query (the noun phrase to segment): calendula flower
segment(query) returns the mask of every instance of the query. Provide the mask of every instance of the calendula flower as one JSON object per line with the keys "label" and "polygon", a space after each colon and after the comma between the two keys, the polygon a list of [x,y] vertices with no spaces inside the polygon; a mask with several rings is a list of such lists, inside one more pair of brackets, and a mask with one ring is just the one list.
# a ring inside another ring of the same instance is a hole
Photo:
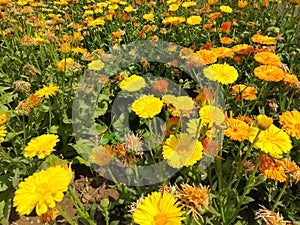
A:
{"label": "calendula flower", "polygon": [[216,5],[214,4],[218,3],[219,0],[208,0],[208,4],[211,5]]}
{"label": "calendula flower", "polygon": [[4,141],[5,138],[7,133],[6,126],[5,125],[1,125],[0,128],[0,143]]}
{"label": "calendula flower", "polygon": [[70,64],[74,62],[75,61],[71,58],[67,58],[60,61],[60,62],[56,64],[56,68],[59,70],[63,71],[64,70],[68,70],[70,66]]}
{"label": "calendula flower", "polygon": [[168,81],[164,80],[155,80],[152,84],[152,88],[154,92],[157,91],[163,93],[167,91],[169,85]]}
{"label": "calendula flower", "polygon": [[288,223],[288,221],[285,221],[282,215],[278,212],[277,213],[273,211],[269,210],[264,207],[261,208],[263,209],[259,209],[255,214],[256,214],[256,219],[258,219],[264,221],[266,225],[287,225]]}
{"label": "calendula flower", "polygon": [[219,28],[219,32],[223,32],[228,33],[230,30],[232,23],[233,22],[226,21],[228,22],[223,22],[220,29]]}
{"label": "calendula flower", "polygon": [[242,84],[238,84],[231,87],[230,93],[232,96],[236,96],[236,97],[235,101],[246,100],[252,100],[256,99],[256,92],[257,92],[256,88],[248,86]]}
{"label": "calendula flower", "polygon": [[199,160],[202,158],[203,147],[201,141],[200,143],[197,139],[193,139],[193,135],[192,135],[185,133],[180,133],[182,134],[177,134],[177,136],[172,135],[168,138],[163,146],[163,158],[167,160],[169,165],[174,168],[181,168],[184,166],[188,167],[193,165]]}
{"label": "calendula flower", "polygon": [[60,215],[59,211],[56,209],[52,209],[48,210],[45,214],[44,212],[40,217],[43,223],[48,223],[55,220],[56,217]]}
{"label": "calendula flower", "polygon": [[224,132],[225,136],[229,137],[231,141],[232,140],[243,141],[248,139],[248,133],[249,125],[243,121],[242,121],[238,119],[230,118],[227,120],[228,126],[228,127]]}
{"label": "calendula flower", "polygon": [[53,152],[57,142],[59,142],[59,139],[57,135],[51,134],[45,134],[31,140],[27,145],[24,150],[24,155],[25,157],[29,157],[31,158],[35,156],[38,156],[39,159],[42,159],[49,155]]}
{"label": "calendula flower", "polygon": [[121,81],[119,85],[122,90],[125,90],[131,92],[137,91],[144,87],[146,83],[143,77],[137,75],[133,75],[129,77],[126,77]]}
{"label": "calendula flower", "polygon": [[199,114],[201,121],[201,127],[206,124],[207,124],[209,128],[212,127],[213,124],[217,124],[215,125],[220,126],[224,123],[225,119],[225,116],[222,110],[218,107],[210,105],[205,105],[199,110]]}
{"label": "calendula flower", "polygon": [[244,0],[239,0],[238,3],[238,7],[241,8],[245,8],[248,4],[248,2]]}
{"label": "calendula flower", "polygon": [[205,49],[202,49],[200,50],[196,52],[195,52],[197,56],[198,56],[203,63],[204,64],[212,64],[216,62],[217,60],[217,55],[214,51]]}
{"label": "calendula flower", "polygon": [[196,6],[196,2],[192,1],[189,1],[182,3],[182,7],[187,8],[194,6]]}
{"label": "calendula flower", "polygon": [[284,168],[285,173],[290,176],[291,179],[295,180],[296,185],[300,180],[300,168],[295,162],[290,160],[291,159],[285,158],[281,160],[276,161]]}
{"label": "calendula flower", "polygon": [[231,48],[223,47],[219,47],[215,48],[212,48],[212,51],[214,51],[219,59],[220,58],[232,57],[234,54],[233,50]]}
{"label": "calendula flower", "polygon": [[124,11],[129,13],[134,12],[135,12],[138,10],[134,8],[130,5],[126,7],[125,6]]}
{"label": "calendula flower", "polygon": [[95,164],[99,166],[103,166],[108,165],[112,158],[112,153],[111,148],[110,148],[107,146],[99,146],[94,148],[89,156],[89,158],[90,162]]}
{"label": "calendula flower", "polygon": [[270,65],[262,65],[260,66],[255,68],[254,71],[254,75],[260,79],[262,80],[269,81],[277,82],[282,80],[285,74],[283,70],[280,68],[276,66]]}
{"label": "calendula flower", "polygon": [[200,119],[190,119],[187,124],[187,126],[186,131],[191,135],[196,138],[198,138],[200,134],[201,128],[201,126]]}
{"label": "calendula flower", "polygon": [[0,5],[5,5],[10,3],[12,1],[10,0],[0,0]]}
{"label": "calendula flower", "polygon": [[186,21],[186,18],[184,17],[180,17],[174,16],[176,17],[168,17],[164,19],[163,18],[162,24],[164,24],[169,25],[169,24],[173,25],[177,25]]}
{"label": "calendula flower", "polygon": [[174,225],[182,225],[181,221],[185,219],[183,216],[184,212],[180,210],[183,208],[179,206],[179,203],[176,198],[167,193],[153,192],[146,197],[140,200],[140,202],[136,204],[136,208],[134,209],[132,217],[135,223],[141,225],[155,224]]}
{"label": "calendula flower", "polygon": [[91,62],[88,64],[88,69],[98,71],[103,69],[104,67],[104,63],[100,60],[95,60]]}
{"label": "calendula flower", "polygon": [[300,112],[296,110],[292,110],[294,111],[287,111],[283,113],[282,114],[279,118],[279,121],[282,126],[282,129],[286,132],[291,136],[297,138],[295,139],[300,140]]}
{"label": "calendula flower", "polygon": [[59,87],[54,85],[53,86],[53,82],[52,84],[51,82],[49,86],[45,86],[44,84],[44,87],[38,90],[34,93],[34,95],[40,97],[40,98],[45,97],[47,99],[49,99],[50,96],[55,96],[57,91],[59,90]]}
{"label": "calendula flower", "polygon": [[254,42],[261,44],[268,45],[275,45],[277,42],[275,38],[267,36],[256,34],[253,36],[252,36],[251,40]]}
{"label": "calendula flower", "polygon": [[232,47],[232,50],[236,53],[246,55],[250,53],[254,50],[253,46],[246,44],[238,44],[240,45],[236,45]]}
{"label": "calendula flower", "polygon": [[255,62],[256,61],[262,64],[268,65],[279,66],[281,62],[281,59],[276,54],[269,52],[260,52],[254,55]]}
{"label": "calendula flower", "polygon": [[232,11],[233,11],[231,7],[222,5],[221,7],[220,5],[220,10],[227,13],[232,13]]}
{"label": "calendula flower", "polygon": [[229,65],[225,63],[226,64],[214,64],[204,68],[203,72],[205,76],[209,79],[213,81],[217,81],[221,83],[222,84],[230,84],[234,83],[237,79],[238,77],[238,73],[236,69],[232,66]]}
{"label": "calendula flower", "polygon": [[273,123],[273,119],[265,115],[260,114],[260,116],[259,114],[256,118],[257,123],[257,127],[261,130],[267,130]]}
{"label": "calendula flower", "polygon": [[197,25],[201,23],[202,19],[200,16],[191,16],[187,18],[186,23],[190,25]]}
{"label": "calendula flower", "polygon": [[0,125],[2,125],[6,123],[8,119],[8,116],[5,114],[1,114],[0,117]]}
{"label": "calendula flower", "polygon": [[148,21],[153,19],[154,18],[154,14],[151,12],[147,14],[145,14],[143,15],[143,19],[147,20]]}
{"label": "calendula flower", "polygon": [[192,98],[188,96],[179,96],[177,97],[172,102],[172,104],[180,114],[184,116],[188,116],[192,111],[194,107],[194,102]]}
{"label": "calendula flower", "polygon": [[296,75],[288,73],[285,73],[284,77],[283,78],[284,83],[289,84],[295,84],[299,83],[299,81]]}
{"label": "calendula flower", "polygon": [[132,105],[132,111],[134,111],[139,117],[144,118],[152,118],[158,114],[159,114],[162,108],[163,104],[163,103],[159,98],[155,97],[152,95],[148,96],[144,96],[134,101]]}
{"label": "calendula flower", "polygon": [[88,22],[88,26],[91,27],[97,26],[100,25],[104,25],[105,23],[105,19],[103,17],[99,17],[99,18],[94,19]]}
{"label": "calendula flower", "polygon": [[269,179],[276,180],[280,182],[284,182],[286,181],[288,177],[285,173],[284,168],[278,163],[274,163],[272,159],[269,157],[265,155],[263,155],[259,165],[259,169],[261,173],[262,173]]}
{"label": "calendula flower", "polygon": [[[257,148],[260,148],[263,152],[268,153],[272,156],[278,158],[282,157],[282,154],[290,151],[292,147],[291,141],[289,135],[282,130],[278,128],[274,125],[273,124],[266,130],[261,130],[261,131],[256,142],[254,146]],[[249,138],[248,138],[251,143],[253,142],[259,130],[259,128],[255,127],[250,127],[248,131],[249,133]]]}
{"label": "calendula flower", "polygon": [[170,4],[168,10],[169,11],[173,11],[173,12],[178,10],[179,6],[179,4]]}
{"label": "calendula flower", "polygon": [[48,168],[39,172],[37,172],[30,176],[20,183],[17,190],[15,191],[13,201],[13,206],[16,207],[16,211],[21,215],[29,215],[36,206],[36,215],[40,216],[48,211],[48,208],[54,208],[56,205],[56,203],[62,201],[64,194],[63,192],[67,191],[69,184],[71,179],[67,170],[59,165],[57,166]]}
{"label": "calendula flower", "polygon": [[222,44],[231,44],[233,41],[231,38],[227,37],[222,37],[220,40]]}

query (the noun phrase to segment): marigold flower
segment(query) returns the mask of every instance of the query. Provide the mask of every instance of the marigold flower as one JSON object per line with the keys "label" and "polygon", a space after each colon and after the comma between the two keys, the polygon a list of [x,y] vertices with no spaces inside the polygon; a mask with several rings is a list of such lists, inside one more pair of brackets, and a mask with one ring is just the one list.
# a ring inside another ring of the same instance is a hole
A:
{"label": "marigold flower", "polygon": [[172,25],[177,25],[186,21],[186,18],[184,17],[180,17],[174,16],[176,17],[168,17],[164,19],[163,19],[162,23],[167,25],[171,24]]}
{"label": "marigold flower", "polygon": [[169,7],[168,11],[177,11],[179,7],[179,4],[170,4]]}
{"label": "marigold flower", "polygon": [[257,127],[261,130],[267,130],[273,123],[273,119],[265,115],[261,115],[263,114],[259,115],[258,115],[256,119],[257,123]]}
{"label": "marigold flower", "polygon": [[30,94],[26,101],[26,104],[31,108],[33,108],[41,104],[42,103],[42,99],[35,94]]}
{"label": "marigold flower", "polygon": [[248,4],[248,2],[244,0],[239,0],[238,3],[238,7],[241,8],[245,8]]}
{"label": "marigold flower", "polygon": [[281,163],[274,163],[272,159],[269,157],[265,155],[263,155],[262,159],[259,166],[259,170],[269,179],[276,180],[280,182],[285,182],[287,179],[288,178],[286,174],[285,173],[284,168],[279,164]]}
{"label": "marigold flower", "polygon": [[172,102],[172,104],[180,114],[184,116],[188,116],[192,111],[194,107],[194,102],[191,97],[187,96],[177,96]]}
{"label": "marigold flower", "polygon": [[256,91],[257,91],[255,87],[252,87],[241,84],[238,84],[231,87],[230,93],[232,96],[236,96],[236,97],[235,101],[246,100],[252,100],[256,99]]}
{"label": "marigold flower", "polygon": [[8,116],[5,114],[1,114],[0,117],[0,125],[2,125],[6,123],[8,119]]}
{"label": "marigold flower", "polygon": [[192,135],[185,133],[180,133],[182,134],[177,134],[177,136],[172,135],[168,138],[163,146],[163,158],[167,160],[169,165],[174,168],[181,168],[184,166],[188,167],[193,165],[199,160],[202,158],[203,147],[201,141],[200,143],[197,139],[193,139],[193,135]]}
{"label": "marigold flower", "polygon": [[100,60],[95,60],[91,62],[88,64],[88,69],[98,71],[103,69],[104,67],[104,63]]}
{"label": "marigold flower", "polygon": [[233,50],[231,48],[223,47],[219,47],[215,48],[212,48],[212,52],[213,50],[217,55],[218,58],[221,58],[232,57],[234,54]]}
{"label": "marigold flower", "polygon": [[246,44],[238,44],[240,45],[236,45],[232,47],[232,50],[236,53],[246,55],[252,52],[253,52],[254,49],[253,46]]}
{"label": "marigold flower", "polygon": [[209,128],[213,126],[215,123],[217,126],[221,126],[224,122],[225,120],[225,116],[222,110],[218,107],[210,105],[205,105],[199,110],[199,114],[201,121],[201,127],[206,124],[207,124]]}
{"label": "marigold flower", "polygon": [[52,209],[48,210],[45,214],[44,212],[40,217],[43,223],[48,223],[54,220],[55,220],[56,217],[60,215],[59,211],[56,209]]}
{"label": "marigold flower", "polygon": [[72,63],[75,61],[71,58],[66,58],[68,59],[64,59],[60,61],[60,62],[56,64],[56,68],[59,70],[63,71],[64,70],[68,70],[71,63]]}
{"label": "marigold flower", "polygon": [[249,127],[247,123],[238,119],[229,118],[227,121],[227,122],[229,126],[224,132],[225,136],[229,137],[231,141],[232,140],[243,141],[248,139],[248,131]]}
{"label": "marigold flower", "polygon": [[184,212],[180,210],[183,208],[179,206],[179,203],[176,198],[167,193],[153,192],[146,197],[142,199],[136,204],[136,208],[134,209],[132,217],[135,223],[142,225],[153,224],[176,225],[182,225],[181,221],[185,219],[183,216]]}
{"label": "marigold flower", "polygon": [[251,40],[254,42],[261,44],[270,45],[275,45],[277,42],[275,38],[267,36],[257,34],[253,36],[252,36]]}
{"label": "marigold flower", "polygon": [[281,62],[281,61],[280,57],[273,53],[269,52],[260,52],[254,55],[255,62],[256,61],[262,64],[268,65],[279,66]]}
{"label": "marigold flower", "polygon": [[144,78],[140,76],[133,74],[135,75],[129,76],[131,77],[126,77],[121,81],[119,85],[122,90],[125,90],[131,92],[137,91],[144,87],[146,83],[145,82]]}
{"label": "marigold flower", "polygon": [[130,5],[126,7],[125,6],[124,11],[129,13],[134,12],[135,12],[138,10],[134,8]]}
{"label": "marigold flower", "polygon": [[286,132],[291,136],[297,138],[295,139],[300,140],[300,112],[296,110],[292,110],[294,111],[287,111],[283,113],[279,117],[279,122],[282,126],[282,129]]}
{"label": "marigold flower", "polygon": [[204,68],[203,72],[205,76],[206,77],[211,80],[220,82],[222,84],[230,84],[234,83],[237,79],[238,77],[238,73],[236,69],[232,66],[229,65],[225,63],[226,64],[214,64]]}
{"label": "marigold flower", "polygon": [[71,179],[67,170],[58,164],[57,166],[48,168],[39,172],[37,172],[30,176],[20,183],[18,189],[15,191],[13,201],[13,206],[16,207],[16,211],[21,215],[29,215],[36,206],[36,213],[40,216],[48,211],[48,208],[53,208],[56,206],[56,202],[61,202],[64,196],[63,192],[67,191],[69,184]]}
{"label": "marigold flower", "polygon": [[154,14],[151,12],[147,14],[145,14],[143,15],[143,19],[147,20],[148,21],[153,19],[154,18]]}
{"label": "marigold flower", "polygon": [[284,72],[281,68],[271,65],[262,65],[260,66],[255,68],[254,71],[254,75],[260,79],[262,80],[269,81],[277,82],[280,81],[284,78],[285,73]]}
{"label": "marigold flower", "polygon": [[152,95],[148,96],[144,96],[134,101],[132,105],[132,111],[134,111],[139,117],[144,118],[152,118],[156,115],[160,113],[161,109],[162,109],[163,103],[159,98],[155,97]]}
{"label": "marigold flower", "polygon": [[232,11],[233,11],[231,7],[222,5],[221,7],[220,5],[220,10],[227,13],[232,13]]}
{"label": "marigold flower", "polygon": [[163,93],[167,91],[169,83],[165,80],[155,80],[152,85],[153,91],[157,91]]}
{"label": "marigold flower", "polygon": [[211,5],[216,5],[214,4],[218,3],[219,0],[208,0],[208,4]]}
{"label": "marigold flower", "polygon": [[88,22],[88,26],[91,27],[93,27],[99,25],[104,25],[105,23],[105,19],[102,17],[98,17],[100,18],[93,19],[93,20]]}
{"label": "marigold flower", "polygon": [[214,51],[205,49],[200,49],[200,50],[196,52],[196,54],[200,59],[203,63],[208,64],[212,64],[216,62],[217,60],[217,55]]}
{"label": "marigold flower", "polygon": [[[291,141],[289,135],[282,130],[278,128],[274,125],[273,124],[266,130],[262,130],[259,135],[257,140],[254,146],[257,148],[260,148],[263,152],[268,153],[272,156],[278,158],[282,157],[282,154],[290,151],[292,147]],[[253,142],[259,130],[259,128],[255,127],[250,127],[248,131],[249,133],[249,138],[248,138],[251,143]]]}
{"label": "marigold flower", "polygon": [[94,148],[89,156],[89,158],[90,162],[95,164],[99,166],[103,166],[107,165],[111,161],[113,152],[112,153],[112,149],[107,146],[99,146]]}
{"label": "marigold flower", "polygon": [[65,42],[67,43],[63,43],[60,47],[61,52],[64,53],[69,53],[71,50],[71,43],[69,42]]}
{"label": "marigold flower", "polygon": [[0,0],[0,5],[5,5],[10,3],[12,1],[10,0]]}
{"label": "marigold flower", "polygon": [[55,96],[57,91],[59,90],[59,87],[54,85],[51,82],[49,86],[45,86],[44,84],[44,87],[38,90],[34,93],[34,95],[40,97],[40,98],[45,97],[47,99],[49,99],[50,96]]}
{"label": "marigold flower", "polygon": [[187,18],[186,23],[190,25],[197,25],[201,23],[202,19],[200,16],[191,16]]}
{"label": "marigold flower", "polygon": [[222,13],[218,12],[216,12],[214,13],[208,14],[208,16],[211,22],[213,22],[218,18],[222,16]]}
{"label": "marigold flower", "polygon": [[6,126],[5,125],[1,125],[0,128],[0,143],[4,141],[7,133]]}
{"label": "marigold flower", "polygon": [[285,76],[283,78],[284,83],[289,84],[295,84],[299,83],[299,81],[296,75],[288,73],[285,73]]}
{"label": "marigold flower", "polygon": [[222,37],[220,40],[222,44],[231,44],[233,41],[231,38],[227,37]]}
{"label": "marigold flower", "polygon": [[221,28],[220,27],[219,32],[225,32],[225,33],[229,32],[232,24],[232,22],[223,22]]}
{"label": "marigold flower", "polygon": [[194,6],[196,6],[196,2],[192,1],[187,1],[183,3],[182,2],[182,7],[187,8]]}

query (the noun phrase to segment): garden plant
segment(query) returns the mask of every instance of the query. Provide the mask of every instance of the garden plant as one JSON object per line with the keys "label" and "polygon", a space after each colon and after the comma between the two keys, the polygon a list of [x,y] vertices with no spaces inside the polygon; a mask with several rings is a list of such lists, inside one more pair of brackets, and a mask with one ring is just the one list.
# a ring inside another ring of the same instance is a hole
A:
{"label": "garden plant", "polygon": [[[300,23],[299,0],[156,0],[111,0],[107,1],[87,0],[0,0],[0,224],[31,224],[180,225],[231,225],[256,224],[277,225],[300,224]],[[36,218],[35,222],[29,223],[30,218]],[[66,201],[72,210],[67,210]]]}

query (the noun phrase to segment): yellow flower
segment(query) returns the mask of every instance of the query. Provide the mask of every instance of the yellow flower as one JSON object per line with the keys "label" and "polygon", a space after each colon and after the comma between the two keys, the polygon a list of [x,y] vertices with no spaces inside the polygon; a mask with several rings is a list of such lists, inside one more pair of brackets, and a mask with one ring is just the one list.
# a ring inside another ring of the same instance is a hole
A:
{"label": "yellow flower", "polygon": [[143,19],[147,20],[148,21],[153,19],[154,18],[154,14],[151,12],[147,14],[145,14],[143,15]]}
{"label": "yellow flower", "polygon": [[216,48],[212,48],[212,51],[216,53],[217,57],[220,58],[232,57],[234,55],[234,51],[230,48],[224,47],[218,47]]}
{"label": "yellow flower", "polygon": [[[288,134],[283,131],[272,124],[267,130],[262,130],[259,135],[257,141],[254,146],[257,148],[260,148],[263,152],[268,153],[272,156],[277,158],[282,157],[282,154],[290,151],[292,147],[291,141]],[[249,133],[249,141],[252,143],[257,134],[259,130],[259,128],[255,127],[250,127],[248,131]]]}
{"label": "yellow flower", "polygon": [[51,134],[45,134],[31,140],[25,148],[24,151],[24,155],[27,159],[29,157],[31,158],[35,156],[38,156],[39,159],[42,159],[49,155],[53,152],[57,142],[59,142],[59,139],[57,135]]}
{"label": "yellow flower", "polygon": [[233,46],[232,49],[235,53],[242,54],[246,55],[250,53],[254,50],[253,46],[246,44],[240,44]]}
{"label": "yellow flower", "polygon": [[236,96],[235,102],[242,100],[252,100],[256,99],[256,89],[257,88],[248,86],[241,84],[237,84],[232,87],[230,91],[230,95],[235,96]]}
{"label": "yellow flower", "polygon": [[69,42],[65,42],[67,43],[63,43],[60,47],[60,50],[64,53],[69,53],[71,50],[71,43]]}
{"label": "yellow flower", "polygon": [[184,116],[188,116],[192,111],[194,107],[194,102],[191,97],[187,96],[178,96],[173,102],[172,100],[172,104],[180,114]]}
{"label": "yellow flower", "polygon": [[222,37],[220,40],[222,44],[231,44],[233,41],[231,38],[227,37]]}
{"label": "yellow flower", "polygon": [[254,55],[255,62],[256,61],[262,64],[268,65],[279,66],[281,62],[281,61],[280,57],[273,53],[269,52],[260,52]]}
{"label": "yellow flower", "polygon": [[211,5],[216,5],[214,4],[218,3],[219,0],[208,0],[208,4]]}
{"label": "yellow flower", "polygon": [[5,114],[1,114],[0,117],[0,125],[2,125],[7,122],[8,118],[9,117]]}
{"label": "yellow flower", "polygon": [[60,62],[56,64],[56,68],[59,70],[68,70],[71,63],[75,62],[74,61],[72,58],[67,58],[60,61]]}
{"label": "yellow flower", "polygon": [[44,87],[38,90],[33,94],[36,96],[37,96],[41,98],[42,97],[46,97],[44,98],[49,99],[50,96],[52,96],[56,95],[56,93],[59,89],[59,87],[58,86],[54,86],[51,82],[49,86],[45,86],[44,84]]}
{"label": "yellow flower", "polygon": [[146,83],[145,82],[144,78],[140,76],[136,75],[133,75],[129,77],[125,77],[119,84],[121,89],[124,90],[131,92],[137,91],[144,87]]}
{"label": "yellow flower", "polygon": [[36,212],[39,216],[47,212],[49,208],[53,208],[56,206],[56,202],[61,202],[64,196],[63,192],[67,191],[70,181],[70,177],[68,171],[64,168],[59,165],[57,166],[48,168],[39,172],[37,172],[30,176],[20,183],[18,188],[14,194],[13,202],[13,206],[16,207],[16,211],[21,215],[29,215],[36,206]]}
{"label": "yellow flower", "polygon": [[215,124],[220,127],[225,120],[225,116],[221,109],[215,106],[209,105],[205,105],[199,110],[199,114],[201,121],[201,127],[206,124],[208,124],[209,129],[214,124]]}
{"label": "yellow flower", "polygon": [[279,118],[279,121],[282,126],[282,129],[288,133],[290,135],[298,140],[300,140],[300,112],[296,110],[292,110],[294,111],[287,111],[283,113],[282,114]]}
{"label": "yellow flower", "polygon": [[6,134],[7,134],[6,127],[7,126],[4,125],[0,126],[0,143],[4,141]]}
{"label": "yellow flower", "polygon": [[162,108],[163,104],[163,103],[159,98],[155,97],[152,95],[148,96],[145,96],[138,99],[133,102],[132,107],[132,111],[134,111],[139,117],[144,118],[152,118],[158,114],[159,114]]}
{"label": "yellow flower", "polygon": [[267,130],[273,123],[273,119],[265,115],[261,115],[263,114],[259,115],[258,115],[256,119],[257,123],[257,127],[261,130]]}
{"label": "yellow flower", "polygon": [[181,133],[176,136],[172,135],[166,140],[165,145],[163,145],[163,158],[168,160],[168,163],[171,167],[176,168],[181,168],[184,166],[188,167],[193,165],[199,160],[202,158],[203,147],[201,141],[200,143],[197,139],[193,139],[193,135],[192,135],[185,133]]}
{"label": "yellow flower", "polygon": [[105,21],[103,17],[100,17],[96,19],[88,22],[88,26],[93,26],[91,27],[99,25],[104,25],[105,23]]}
{"label": "yellow flower", "polygon": [[190,16],[189,18],[188,16],[186,23],[190,25],[197,25],[201,23],[202,19],[200,16]]}
{"label": "yellow flower", "polygon": [[187,8],[194,6],[196,6],[196,2],[192,1],[189,1],[182,3],[182,7]]}
{"label": "yellow flower", "polygon": [[167,25],[169,24],[173,25],[177,25],[186,21],[186,18],[185,17],[181,17],[175,16],[173,17],[168,17],[164,19],[163,19],[162,23]]}
{"label": "yellow flower", "polygon": [[155,224],[160,225],[182,225],[181,221],[185,219],[182,217],[185,212],[181,211],[182,207],[179,206],[179,203],[176,198],[167,193],[153,192],[144,198],[137,204],[132,216],[135,223],[141,225]]}
{"label": "yellow flower", "polygon": [[88,64],[88,69],[93,70],[94,70],[98,71],[104,68],[104,63],[100,60],[96,60],[92,61],[92,62]]}
{"label": "yellow flower", "polygon": [[167,10],[172,11],[177,11],[179,7],[179,5],[177,4],[171,4],[170,6],[169,4],[169,9]]}
{"label": "yellow flower", "polygon": [[269,81],[277,82],[282,80],[283,79],[285,75],[284,71],[280,68],[272,65],[262,65],[260,66],[255,68],[254,71],[254,75],[257,77],[262,80]]}
{"label": "yellow flower", "polygon": [[233,11],[231,7],[222,5],[221,7],[220,5],[220,10],[227,13],[232,13],[232,11]]}
{"label": "yellow flower", "polygon": [[261,44],[271,45],[275,45],[277,43],[276,38],[271,37],[257,34],[253,36],[252,35],[251,40],[254,42]]}
{"label": "yellow flower", "polygon": [[222,84],[230,84],[234,83],[237,79],[238,77],[238,73],[236,69],[232,66],[229,65],[225,63],[226,64],[214,64],[204,68],[203,72],[206,77],[211,80],[216,81],[216,80]]}
{"label": "yellow flower", "polygon": [[232,140],[243,141],[248,139],[248,131],[249,127],[248,124],[243,121],[237,119],[229,118],[227,122],[229,125],[229,126],[224,132],[225,136],[229,137],[231,141]]}
{"label": "yellow flower", "polygon": [[130,6],[125,7],[124,10],[124,11],[130,13],[131,12],[135,12],[138,10],[134,8],[130,5]]}

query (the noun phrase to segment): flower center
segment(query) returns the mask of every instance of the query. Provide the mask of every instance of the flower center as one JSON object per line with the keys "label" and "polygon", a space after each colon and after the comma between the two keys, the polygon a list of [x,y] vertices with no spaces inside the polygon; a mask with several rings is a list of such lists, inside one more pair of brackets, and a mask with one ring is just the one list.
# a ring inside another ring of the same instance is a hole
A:
{"label": "flower center", "polygon": [[159,213],[159,215],[158,213],[155,217],[154,215],[154,219],[155,225],[165,225],[167,221],[166,215],[164,214]]}

